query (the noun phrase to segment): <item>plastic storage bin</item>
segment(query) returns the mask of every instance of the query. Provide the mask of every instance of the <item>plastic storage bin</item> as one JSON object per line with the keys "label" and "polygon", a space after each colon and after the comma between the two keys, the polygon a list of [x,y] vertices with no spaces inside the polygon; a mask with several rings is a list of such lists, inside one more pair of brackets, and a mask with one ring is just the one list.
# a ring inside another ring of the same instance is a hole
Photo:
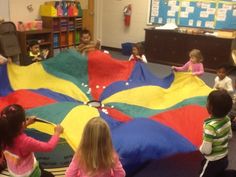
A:
{"label": "plastic storage bin", "polygon": [[132,51],[132,49],[133,43],[127,42],[126,43],[122,43],[121,45],[122,47],[122,54],[125,55],[131,55]]}

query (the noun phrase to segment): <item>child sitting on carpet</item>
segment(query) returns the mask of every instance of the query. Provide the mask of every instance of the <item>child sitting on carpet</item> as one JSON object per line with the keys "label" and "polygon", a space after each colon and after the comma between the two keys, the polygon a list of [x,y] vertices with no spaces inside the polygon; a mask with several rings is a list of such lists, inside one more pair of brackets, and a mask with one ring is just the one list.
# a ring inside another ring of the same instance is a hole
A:
{"label": "child sitting on carpet", "polygon": [[125,172],[120,161],[118,156],[113,147],[111,137],[109,126],[107,124],[103,119],[99,117],[95,117],[88,121],[84,129],[81,141],[79,146],[66,172],[66,177],[85,177],[89,176],[98,177],[112,177],[110,176],[119,177],[125,177]]}
{"label": "child sitting on carpet", "polygon": [[229,177],[230,175],[225,171],[228,165],[228,144],[229,140],[232,136],[231,124],[230,120],[227,116],[232,107],[232,99],[230,95],[224,90],[216,90],[211,92],[208,96],[207,101],[207,108],[209,115],[210,113],[210,118],[206,119],[204,123],[203,134],[203,141],[200,147],[200,152],[204,155],[204,159],[202,163],[202,167],[200,177],[212,177],[225,176]]}
{"label": "child sitting on carpet", "polygon": [[100,49],[100,42],[98,39],[97,42],[92,41],[91,36],[91,34],[89,30],[85,29],[83,29],[80,34],[80,42],[77,49],[81,54],[86,54],[90,51],[96,50]]}
{"label": "child sitting on carpet", "polygon": [[34,152],[44,152],[53,150],[57,144],[59,140],[59,135],[63,132],[63,128],[59,125],[54,129],[54,134],[48,142],[42,142],[28,136],[23,132],[26,126],[35,122],[35,118],[26,119],[25,112],[21,105],[13,104],[8,106],[1,111],[0,118],[0,147],[5,157],[7,164],[8,170],[11,176],[22,176],[39,177],[44,174],[43,171],[40,170],[38,162],[34,156]]}
{"label": "child sitting on carpet", "polygon": [[137,43],[133,45],[132,48],[132,54],[129,58],[129,61],[134,60],[139,61],[143,61],[141,62],[147,63],[147,60],[143,52],[142,45],[139,43]]}
{"label": "child sitting on carpet", "polygon": [[47,49],[40,50],[40,46],[38,42],[34,40],[30,42],[29,45],[29,57],[31,58],[32,62],[35,62],[40,61],[47,58],[49,53],[49,50]]}
{"label": "child sitting on carpet", "polygon": [[200,51],[201,50],[195,49],[194,49],[190,51],[189,56],[190,58],[188,62],[181,67],[172,66],[172,68],[174,71],[178,71],[191,72],[193,76],[194,75],[195,75],[199,76],[203,74],[204,72],[204,68],[202,63],[203,59],[202,55]]}

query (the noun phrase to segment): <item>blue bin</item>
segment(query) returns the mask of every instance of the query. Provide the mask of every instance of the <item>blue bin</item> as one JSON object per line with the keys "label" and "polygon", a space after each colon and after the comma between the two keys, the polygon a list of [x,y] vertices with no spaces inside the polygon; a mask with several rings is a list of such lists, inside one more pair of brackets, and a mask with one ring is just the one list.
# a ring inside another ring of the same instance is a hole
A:
{"label": "blue bin", "polygon": [[127,55],[127,56],[131,55],[132,51],[132,49],[133,43],[127,42],[128,43],[123,43],[121,44],[122,48],[122,53],[123,55]]}

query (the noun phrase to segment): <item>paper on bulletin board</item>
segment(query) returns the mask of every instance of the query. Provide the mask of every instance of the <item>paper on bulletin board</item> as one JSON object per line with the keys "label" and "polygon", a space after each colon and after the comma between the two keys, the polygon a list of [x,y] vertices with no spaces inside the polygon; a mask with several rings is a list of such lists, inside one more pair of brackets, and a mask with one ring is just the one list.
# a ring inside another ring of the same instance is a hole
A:
{"label": "paper on bulletin board", "polygon": [[190,20],[189,20],[188,24],[189,26],[193,26],[193,24],[194,20],[192,19]]}
{"label": "paper on bulletin board", "polygon": [[169,7],[174,6],[175,6],[177,2],[176,0],[171,0],[169,1],[168,2],[168,6],[171,6]]}
{"label": "paper on bulletin board", "polygon": [[200,17],[203,18],[208,18],[209,17],[209,13],[206,11],[201,11],[200,13]]}
{"label": "paper on bulletin board", "polygon": [[151,16],[158,16],[159,14],[159,8],[152,8]]}
{"label": "paper on bulletin board", "polygon": [[216,11],[216,9],[212,8],[208,8],[207,11],[210,16],[210,14],[214,15]]}
{"label": "paper on bulletin board", "polygon": [[210,3],[201,3],[201,7],[202,9],[206,9],[210,8]]}
{"label": "paper on bulletin board", "polygon": [[236,17],[236,8],[234,11],[233,9],[232,15]]}
{"label": "paper on bulletin board", "polygon": [[167,16],[171,17],[175,17],[176,13],[176,11],[168,11]]}
{"label": "paper on bulletin board", "polygon": [[183,18],[188,18],[189,13],[187,12],[180,12],[180,17]]}
{"label": "paper on bulletin board", "polygon": [[194,11],[194,7],[190,6],[191,7],[186,7],[186,12],[193,13]]}
{"label": "paper on bulletin board", "polygon": [[181,6],[184,7],[189,7],[190,6],[190,2],[186,1],[182,1],[182,2]]}
{"label": "paper on bulletin board", "polygon": [[163,18],[159,17],[161,18],[158,18],[158,23],[162,24],[163,22]]}
{"label": "paper on bulletin board", "polygon": [[197,21],[196,26],[199,27],[201,27],[202,23],[202,21],[198,20]]}
{"label": "paper on bulletin board", "polygon": [[222,8],[228,10],[232,10],[232,5],[230,4],[223,4]]}
{"label": "paper on bulletin board", "polygon": [[208,28],[214,28],[214,22],[210,21],[206,21],[205,23],[205,27]]}

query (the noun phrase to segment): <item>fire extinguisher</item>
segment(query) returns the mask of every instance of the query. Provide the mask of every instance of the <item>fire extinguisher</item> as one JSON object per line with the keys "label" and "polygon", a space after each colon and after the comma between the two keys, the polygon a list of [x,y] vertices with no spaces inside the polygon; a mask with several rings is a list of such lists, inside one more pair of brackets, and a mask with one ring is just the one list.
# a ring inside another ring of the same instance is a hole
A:
{"label": "fire extinguisher", "polygon": [[125,6],[123,11],[124,15],[124,22],[125,26],[129,26],[130,24],[132,11],[131,4],[130,4],[126,6]]}

